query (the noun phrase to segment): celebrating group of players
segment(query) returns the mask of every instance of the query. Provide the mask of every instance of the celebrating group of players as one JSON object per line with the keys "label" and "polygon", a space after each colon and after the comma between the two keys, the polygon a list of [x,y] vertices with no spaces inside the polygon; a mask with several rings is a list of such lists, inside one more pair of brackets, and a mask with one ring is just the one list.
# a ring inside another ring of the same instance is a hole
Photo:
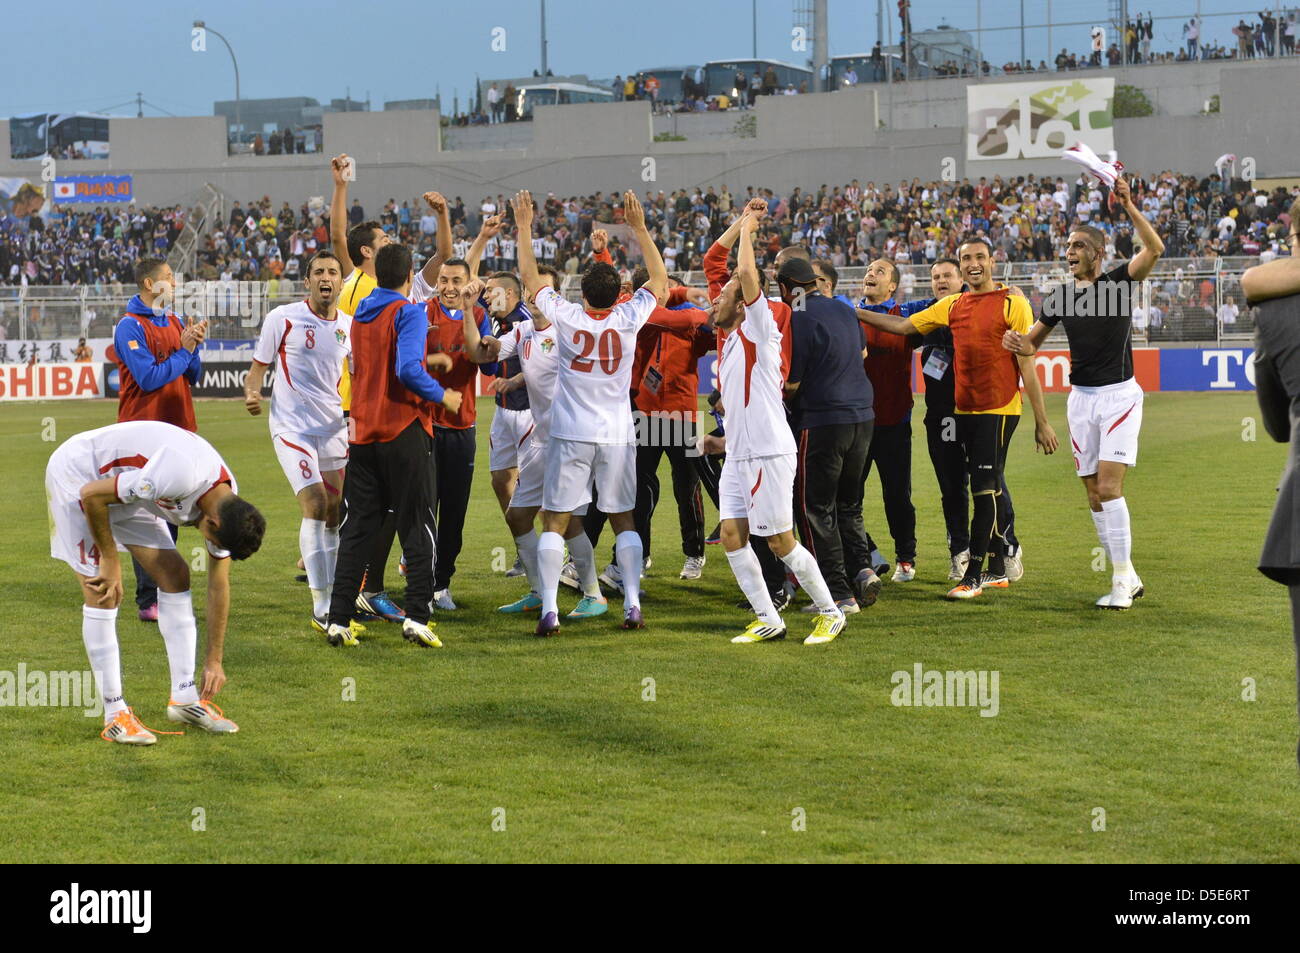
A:
{"label": "celebrating group of players", "polygon": [[[601,581],[622,594],[622,628],[645,626],[640,597],[660,461],[632,412],[695,417],[698,356],[717,350],[716,430],[706,435],[683,427],[670,451],[687,560],[681,578],[698,578],[704,561],[697,486],[677,473],[690,466],[718,503],[720,543],[754,618],[733,643],[785,638],[784,610],[796,585],[810,597],[814,623],[805,644],[829,643],[881,590],[882,557],[862,522],[863,485],[873,465],[880,474],[899,583],[916,578],[915,511],[910,501],[912,350],[922,346],[928,444],[940,485],[950,550],[950,600],[971,599],[1020,579],[1023,567],[1004,471],[1025,388],[1035,419],[1035,443],[1048,454],[1057,449],[1032,357],[1055,325],[1062,323],[1072,352],[1069,439],[1102,545],[1112,560],[1112,587],[1096,604],[1126,610],[1144,591],[1133,565],[1123,476],[1136,462],[1143,394],[1133,377],[1130,295],[1097,292],[1146,278],[1164,248],[1118,176],[1112,193],[1133,222],[1142,250],[1103,274],[1104,235],[1084,225],[1069,236],[1070,294],[1092,305],[1046,308],[1036,323],[1026,298],[994,279],[991,246],[976,236],[931,268],[934,299],[899,304],[897,267],[883,258],[869,266],[857,306],[835,293],[835,270],[797,246],[781,249],[768,276],[757,265],[754,240],[768,206],[750,202],[705,256],[708,296],[670,279],[634,192],[624,195],[624,215],[645,265],[623,281],[598,236],[581,280],[581,304],[563,298],[558,273],[537,264],[532,251],[533,198],[524,190],[484,224],[465,261],[452,257],[448,203],[435,191],[424,197],[439,220],[437,252],[417,273],[410,249],[391,241],[377,222],[346,226],[347,156],[333,159],[332,250],[317,253],[306,267],[307,297],[265,316],[244,393],[249,414],[260,415],[266,370],[276,368],[269,419],[272,445],[300,504],[299,546],[313,604],[312,623],[332,645],[356,645],[365,620],[393,620],[412,643],[439,648],[432,612],[456,609],[451,592],[474,468],[477,372],[495,376],[496,406],[490,435],[492,482],[530,589],[501,613],[537,613],[536,636],[559,633],[558,589],[563,581],[582,592],[566,621],[607,613]],[[237,496],[234,477],[211,445],[197,435],[189,392],[206,326],[169,313],[171,269],[146,259],[114,341],[122,382],[118,424],[74,436],[51,456],[46,479],[53,517],[52,555],[70,564],[84,588],[83,637],[105,704],[105,739],[139,745],[157,740],[124,701],[115,625],[122,592],[118,547],[131,551],[141,582],[152,576],[173,682],[167,717],[214,731],[238,730],[210,700],[220,689],[230,561],[257,551],[266,525],[259,512]],[[175,526],[196,524],[208,542],[208,636],[201,688],[195,682],[196,630],[186,562],[175,552]],[[517,232],[519,270],[478,277],[482,250],[511,220]],[[407,579],[404,609],[389,600],[382,577],[396,537]],[[593,544],[607,518],[615,533],[612,564],[598,577]]]}

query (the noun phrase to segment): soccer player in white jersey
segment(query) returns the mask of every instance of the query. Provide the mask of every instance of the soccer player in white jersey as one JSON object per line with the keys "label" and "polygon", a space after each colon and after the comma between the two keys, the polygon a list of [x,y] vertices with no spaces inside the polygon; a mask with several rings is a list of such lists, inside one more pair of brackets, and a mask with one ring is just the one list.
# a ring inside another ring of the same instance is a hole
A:
{"label": "soccer player in white jersey", "polygon": [[1132,347],[1132,310],[1137,298],[1138,284],[1150,274],[1165,248],[1156,230],[1133,202],[1129,183],[1121,176],[1114,181],[1113,194],[1128,215],[1141,247],[1131,258],[1103,271],[1106,235],[1092,226],[1078,225],[1068,234],[1067,261],[1074,281],[1046,297],[1039,320],[1024,334],[1006,331],[1002,346],[1022,357],[1034,354],[1059,322],[1065,329],[1071,354],[1070,389],[1067,405],[1070,440],[1078,476],[1082,479],[1098,537],[1112,564],[1112,591],[1095,601],[1098,608],[1125,610],[1144,594],[1144,586],[1132,563],[1132,540],[1130,516],[1122,485],[1128,469],[1136,465],[1144,394],[1134,375]]}
{"label": "soccer player in white jersey", "polygon": [[[555,326],[540,312],[518,323],[492,349],[498,361],[518,360],[528,393],[531,415],[530,426],[518,446],[519,467],[517,484],[505,510],[505,519],[514,539],[531,588],[523,598],[499,608],[502,613],[521,613],[539,611],[543,604],[538,563],[538,536],[534,530],[534,521],[542,506],[546,467],[546,448],[551,438],[551,414],[560,362]],[[589,491],[573,512],[565,536],[584,593],[578,604],[565,618],[577,620],[607,613],[608,603],[601,593],[595,566],[594,551],[581,519],[590,501]],[[539,636],[555,635],[559,625],[536,631]],[[554,288],[549,280],[545,287]]]}
{"label": "soccer player in white jersey", "polygon": [[[226,682],[222,661],[230,599],[230,559],[245,559],[260,548],[266,524],[258,509],[236,495],[236,481],[215,449],[204,438],[167,423],[135,420],[76,434],[54,451],[46,467],[46,488],[52,526],[51,557],[67,562],[83,588],[83,639],[104,708],[105,740],[145,746],[157,740],[128,706],[124,698],[116,620],[123,593],[118,549],[128,550],[159,584],[159,624],[172,676],[167,719],[223,734],[239,730],[211,701]],[[195,683],[197,633],[187,561],[179,555],[165,523],[196,526],[205,538],[209,560],[207,578],[207,640],[201,687]]]}
{"label": "soccer player in white jersey", "polygon": [[714,308],[714,325],[726,333],[719,359],[719,389],[724,410],[724,437],[704,437],[700,448],[705,454],[727,453],[719,484],[721,539],[734,574],[757,617],[733,643],[751,643],[785,638],[786,627],[772,601],[758,558],[748,542],[751,534],[767,537],[768,544],[811,597],[819,613],[813,631],[804,639],[806,645],[832,641],[844,628],[845,616],[832,597],[814,556],[795,540],[793,532],[793,495],[797,450],[783,405],[782,336],[763,291],[752,246],[759,216],[747,211],[741,221],[736,273],[723,288]]}
{"label": "soccer player in white jersey", "polygon": [[547,446],[542,509],[543,532],[537,546],[542,605],[537,635],[546,635],[559,627],[556,599],[570,514],[587,499],[593,485],[616,533],[615,554],[624,582],[624,629],[643,628],[639,580],[643,559],[642,546],[632,518],[636,496],[634,427],[629,396],[637,333],[667,296],[667,272],[646,227],[643,207],[631,190],[624,194],[625,221],[631,228],[644,257],[650,280],[628,300],[617,304],[620,288],[619,272],[603,262],[590,265],[582,276],[583,305],[567,302],[538,272],[531,240],[534,211],[531,194],[522,190],[513,201],[519,240],[520,274],[538,312],[554,325],[559,366],[551,417],[551,438]]}
{"label": "soccer player in white jersey", "polygon": [[348,434],[338,386],[350,353],[351,316],[337,307],[342,281],[341,264],[333,252],[317,252],[307,265],[307,299],[278,307],[266,314],[245,384],[245,406],[251,416],[261,415],[263,379],[269,366],[276,365],[269,424],[276,456],[299,502],[301,514],[299,544],[313,602],[312,623],[320,632],[325,630],[338,549],[340,505],[348,448]]}

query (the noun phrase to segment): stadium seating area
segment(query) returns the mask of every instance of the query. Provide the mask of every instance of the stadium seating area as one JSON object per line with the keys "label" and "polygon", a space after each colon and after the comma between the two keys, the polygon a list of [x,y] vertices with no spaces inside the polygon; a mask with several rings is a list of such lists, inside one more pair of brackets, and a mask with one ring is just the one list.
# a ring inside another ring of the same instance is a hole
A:
{"label": "stadium seating area", "polygon": [[[993,241],[997,261],[1056,261],[1064,257],[1064,241],[1072,222],[1090,222],[1110,234],[1118,256],[1131,253],[1131,234],[1091,180],[1037,179],[1033,175],[1014,180],[877,183],[872,181],[782,193],[763,187],[687,189],[646,194],[646,210],[671,270],[699,270],[703,253],[748,198],[761,195],[768,201],[773,221],[763,237],[771,255],[784,244],[805,243],[838,267],[853,267],[885,255],[897,262],[923,265],[953,252],[962,235],[982,232]],[[142,254],[167,254],[187,215],[182,207],[72,211],[57,208],[48,218],[0,220],[0,282],[11,285],[93,285],[130,284],[132,263]],[[1269,194],[1238,180],[1226,187],[1219,177],[1166,172],[1133,178],[1134,196],[1165,239],[1167,258],[1285,255],[1286,211],[1295,196],[1280,188]],[[328,243],[328,210],[263,199],[233,205],[220,228],[209,229],[198,249],[199,279],[296,279],[306,258]],[[545,199],[539,215],[539,255],[572,274],[589,253],[591,229],[622,222],[616,193]],[[400,240],[426,255],[433,253],[436,224],[417,198],[399,203],[391,199],[377,215],[354,205],[348,216],[353,223],[373,217]],[[465,252],[487,210],[507,207],[503,195],[468,204],[456,196],[451,210],[457,250]],[[509,246],[488,248],[489,267],[514,267]],[[627,249],[615,238],[611,248],[617,262],[627,266]]]}

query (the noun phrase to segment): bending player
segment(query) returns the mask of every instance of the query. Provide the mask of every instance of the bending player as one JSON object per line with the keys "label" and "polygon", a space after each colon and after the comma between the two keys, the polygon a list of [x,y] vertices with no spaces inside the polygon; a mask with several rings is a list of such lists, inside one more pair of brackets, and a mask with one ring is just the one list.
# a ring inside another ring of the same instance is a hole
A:
{"label": "bending player", "polygon": [[[1099,608],[1128,609],[1145,591],[1131,560],[1132,541],[1128,506],[1123,494],[1123,482],[1128,468],[1136,465],[1144,395],[1135,378],[1132,349],[1132,309],[1136,284],[1148,276],[1165,249],[1158,233],[1133,202],[1128,182],[1121,176],[1114,181],[1113,192],[1132,222],[1142,248],[1131,258],[1102,273],[1106,236],[1093,226],[1081,225],[1069,234],[1066,259],[1074,281],[1073,288],[1062,284],[1045,302],[1039,319],[1025,335],[1012,328],[1004,333],[1003,347],[1022,358],[1033,356],[1054,327],[1063,323],[1071,352],[1070,392],[1067,403],[1067,419],[1076,469],[1084,484],[1098,537],[1112,564],[1112,591],[1095,602]],[[1062,306],[1065,293],[1075,296],[1068,306]]]}
{"label": "bending player", "polygon": [[[227,682],[222,663],[230,599],[229,560],[247,558],[260,548],[266,523],[259,510],[236,495],[236,482],[216,450],[200,436],[167,423],[134,420],[88,431],[70,438],[52,453],[46,469],[46,487],[52,521],[51,556],[69,563],[83,591],[83,639],[104,707],[104,739],[125,744],[150,745],[158,740],[124,701],[116,619],[123,592],[118,548],[128,551],[159,584],[159,625],[168,658],[171,680],[167,720],[194,725],[215,733],[233,733],[239,728],[211,701]],[[197,629],[191,596],[189,566],[177,552],[166,524],[198,526],[208,552],[207,640],[201,687],[195,683]]]}
{"label": "bending player", "polygon": [[753,236],[759,222],[755,214],[747,211],[741,224],[736,274],[724,287],[715,307],[715,325],[728,333],[719,358],[719,386],[724,406],[724,437],[703,437],[700,448],[707,453],[726,452],[719,488],[722,541],[735,577],[758,617],[732,642],[749,643],[784,638],[787,629],[772,601],[758,558],[749,544],[750,533],[766,536],[768,544],[818,606],[818,620],[804,644],[831,642],[844,628],[845,616],[837,606],[811,553],[793,539],[793,492],[797,451],[783,405],[782,336],[762,289],[753,249]]}
{"label": "bending player", "polygon": [[637,332],[667,295],[667,271],[646,227],[644,211],[633,192],[624,195],[625,221],[631,226],[645,261],[650,280],[627,301],[616,304],[621,289],[618,273],[610,264],[590,264],[582,278],[583,306],[565,301],[538,272],[530,243],[534,211],[530,193],[521,190],[514,201],[521,277],[539,312],[554,324],[559,363],[547,453],[542,508],[543,532],[538,542],[538,568],[543,606],[536,634],[546,636],[559,629],[556,599],[570,514],[586,500],[594,483],[601,510],[609,514],[616,535],[615,550],[624,585],[624,629],[643,628],[639,582],[643,559],[641,537],[636,533],[633,514],[636,494],[634,426],[628,398]]}
{"label": "bending player", "polygon": [[[306,267],[308,299],[277,307],[266,315],[245,383],[245,406],[251,416],[261,415],[263,379],[269,365],[278,362],[279,368],[273,387],[269,425],[277,458],[299,502],[301,514],[299,544],[313,602],[312,623],[318,631],[325,632],[338,550],[340,505],[348,450],[348,434],[338,385],[350,355],[351,316],[336,307],[343,280],[340,260],[330,251],[315,254]],[[354,621],[354,631],[363,628]]]}

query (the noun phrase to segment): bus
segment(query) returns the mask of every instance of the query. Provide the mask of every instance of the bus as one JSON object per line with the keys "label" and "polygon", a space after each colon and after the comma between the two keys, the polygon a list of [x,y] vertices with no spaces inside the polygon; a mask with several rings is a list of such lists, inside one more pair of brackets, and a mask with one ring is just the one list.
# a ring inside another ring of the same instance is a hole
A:
{"label": "bus", "polygon": [[693,78],[696,72],[700,67],[696,65],[680,65],[638,70],[632,78],[654,76],[661,82],[657,101],[668,103],[682,103],[686,98],[683,80],[683,75]]}
{"label": "bus", "polygon": [[614,98],[613,91],[604,88],[570,83],[543,83],[519,87],[516,92],[516,115],[521,119],[531,119],[533,110],[537,106],[559,105],[598,102],[612,102]]}
{"label": "bus", "polygon": [[37,158],[49,155],[55,158],[76,158],[99,159],[109,157],[109,117],[95,114],[37,113],[10,119],[11,159]]}
{"label": "bus", "polygon": [[753,73],[758,72],[761,81],[770,65],[775,71],[779,90],[784,90],[789,84],[799,90],[807,83],[805,92],[813,89],[813,71],[807,68],[775,60],[755,59],[737,59],[705,63],[705,83],[708,96],[725,94],[734,100],[737,96],[736,74],[741,70],[752,81]]}
{"label": "bus", "polygon": [[[900,74],[906,74],[900,53],[894,52],[882,53],[881,74],[877,80],[871,60],[871,53],[865,53],[842,55],[831,58],[830,66],[834,89],[841,89],[846,87],[845,77],[851,67],[856,74],[858,85],[869,84],[877,81],[883,83],[888,82],[884,71],[886,63],[891,64],[896,76]],[[932,68],[925,63],[919,61],[912,64],[911,78],[927,78],[936,74]]]}

